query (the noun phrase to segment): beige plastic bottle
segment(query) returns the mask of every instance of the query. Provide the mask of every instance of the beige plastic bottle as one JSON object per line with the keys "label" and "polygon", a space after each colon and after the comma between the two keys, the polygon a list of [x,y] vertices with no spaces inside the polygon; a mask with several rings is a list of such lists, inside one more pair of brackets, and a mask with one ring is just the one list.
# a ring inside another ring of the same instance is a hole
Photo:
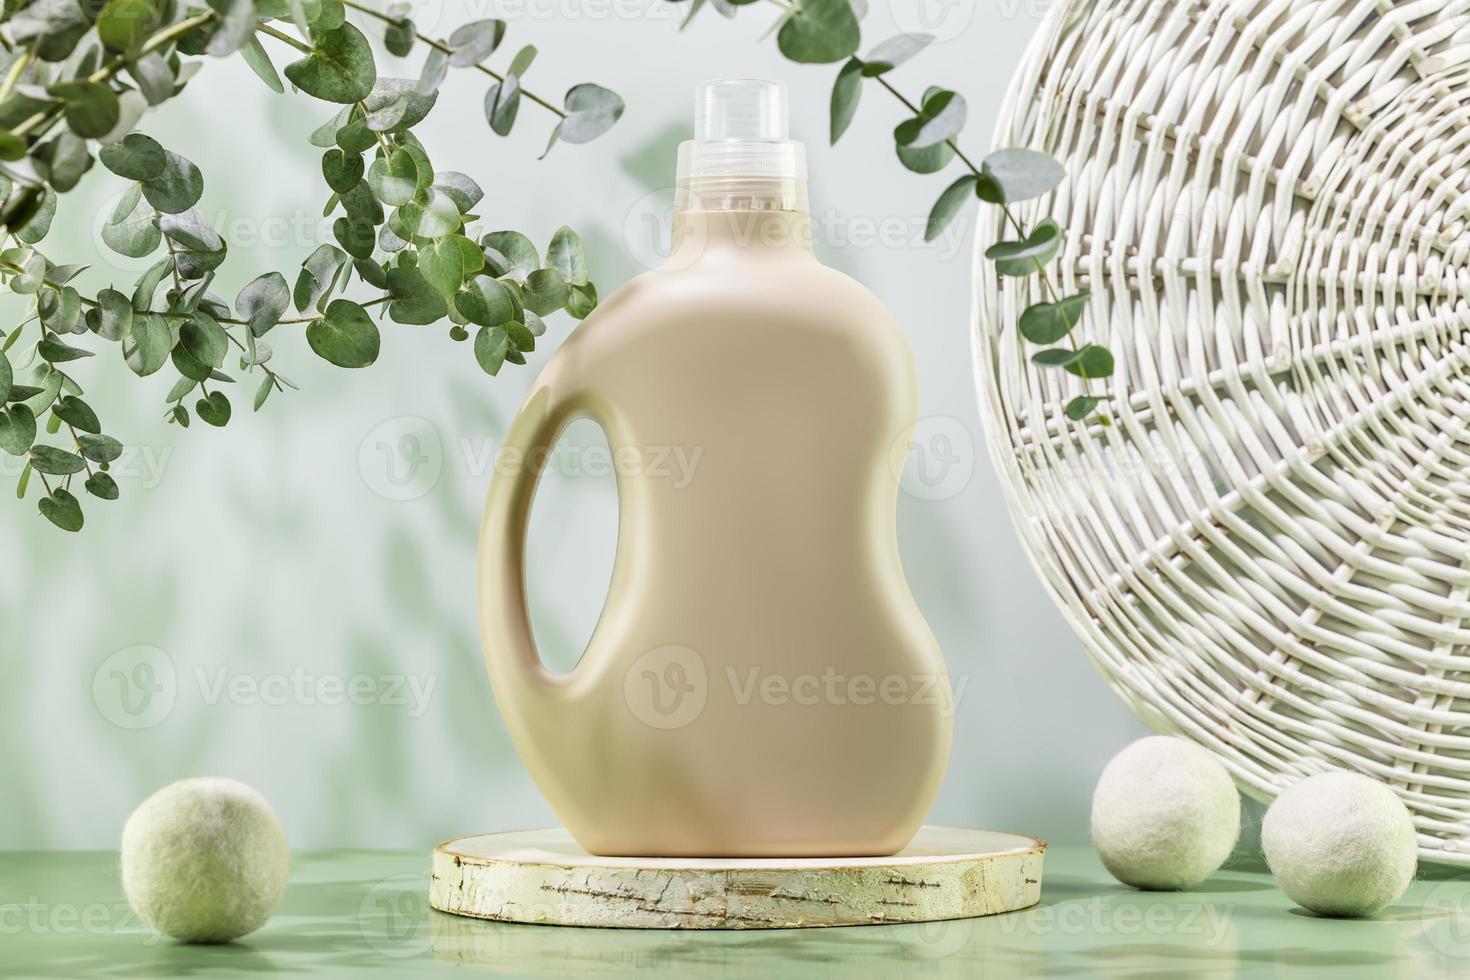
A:
{"label": "beige plastic bottle", "polygon": [[[951,739],[951,693],[942,656],[905,583],[896,538],[897,477],[917,413],[916,376],[910,352],[892,316],[862,285],[818,263],[811,250],[803,146],[787,138],[785,91],[777,83],[732,79],[700,87],[695,140],[682,145],[673,245],[668,263],[619,289],[576,329],[550,361],[508,433],[490,492],[480,545],[480,605],[485,657],[503,718],[533,778],[570,832],[592,854],[656,856],[813,856],[889,854],[905,847],[931,806],[946,766]],[[617,462],[620,524],[612,582],[602,615],[578,665],[566,674],[549,674],[539,661],[527,615],[523,551],[537,478],[565,425],[585,416],[601,424]]]}

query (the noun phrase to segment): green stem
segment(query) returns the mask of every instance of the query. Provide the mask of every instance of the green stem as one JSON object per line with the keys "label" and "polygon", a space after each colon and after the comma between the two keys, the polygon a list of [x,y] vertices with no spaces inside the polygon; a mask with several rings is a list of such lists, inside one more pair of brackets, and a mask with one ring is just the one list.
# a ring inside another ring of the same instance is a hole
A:
{"label": "green stem", "polygon": [[[921,115],[921,109],[891,85],[882,74],[875,77],[880,85],[893,95],[911,112],[916,116]],[[981,171],[965,154],[953,139],[948,139],[944,141],[952,150],[960,161],[977,177],[981,175]]]}
{"label": "green stem", "polygon": [[18,82],[20,77],[34,58],[38,41],[18,56],[0,86],[0,102],[4,102],[9,96]]}
{"label": "green stem", "polygon": [[267,23],[258,23],[256,30],[289,45],[298,51],[309,56],[315,53],[314,49],[300,40],[277,29]]}
{"label": "green stem", "polygon": [[[343,5],[388,24],[396,24],[398,21],[382,12],[351,0],[343,0]],[[520,92],[524,97],[562,118],[566,118],[567,113],[523,87]],[[453,49],[442,43],[415,30],[415,36],[417,40],[447,55],[453,53]],[[473,68],[501,83],[505,82],[505,76],[480,64],[474,64]]]}
{"label": "green stem", "polygon": [[[1033,261],[1037,275],[1050,302],[1058,305],[1059,313],[1067,329],[1065,334],[1069,346],[1074,352],[1079,350],[1073,330],[1074,325],[1067,320],[1065,311],[1060,308],[1060,297],[1042,263],[1039,259]],[[916,116],[921,114],[921,109],[890,84],[883,75],[877,75],[877,81]],[[982,170],[969,159],[953,139],[946,139],[945,144],[949,146],[961,162],[978,178],[982,176]],[[1015,231],[1018,237],[1023,240],[1027,237],[1025,229],[1006,204],[1002,203],[1001,208],[1005,219]],[[1092,396],[1092,380],[1080,366],[1084,395]]]}
{"label": "green stem", "polygon": [[[317,315],[284,319],[277,321],[277,325],[291,325],[309,323],[325,318],[323,313]],[[365,308],[390,302],[395,298],[391,295],[384,295],[357,304]],[[191,318],[192,313],[173,311],[149,311],[166,318]],[[6,260],[0,260],[0,270],[12,273],[22,273],[24,269]],[[217,323],[241,326],[248,325],[248,320],[228,318],[215,318]],[[42,285],[55,290],[62,290],[66,285],[42,278]],[[79,294],[79,300],[84,306],[95,307],[99,305],[95,299]]]}
{"label": "green stem", "polygon": [[67,427],[72,437],[76,454],[83,459],[84,466],[90,479],[94,474],[89,462],[81,451],[80,438],[74,427],[68,422]]}
{"label": "green stem", "polygon": [[[181,36],[211,20],[216,16],[212,9],[190,17],[155,35],[142,45],[137,53],[129,57],[120,56],[100,68],[86,79],[92,82],[101,82],[110,78],[131,62],[168,44]],[[24,137],[37,127],[46,128],[61,115],[62,107],[58,104],[37,113],[25,120],[11,131],[15,135]]]}

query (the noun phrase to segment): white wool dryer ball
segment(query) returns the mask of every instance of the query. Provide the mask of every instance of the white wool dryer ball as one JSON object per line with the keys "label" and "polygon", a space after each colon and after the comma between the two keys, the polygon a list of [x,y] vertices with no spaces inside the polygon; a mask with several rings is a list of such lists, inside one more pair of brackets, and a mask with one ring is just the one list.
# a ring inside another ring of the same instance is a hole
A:
{"label": "white wool dryer ball", "polygon": [[1343,770],[1317,774],[1286,789],[1267,810],[1262,827],[1262,845],[1269,868],[1284,892],[1302,907],[1322,915],[1352,917],[1373,914],[1402,896],[1414,878],[1417,860],[1416,832],[1408,809],[1390,788],[1362,774]]}
{"label": "white wool dryer ball", "polygon": [[164,934],[186,942],[223,943],[256,930],[266,922],[279,904],[286,882],[288,866],[287,842],[279,821],[267,801],[251,787],[225,778],[194,778],[172,783],[143,802],[128,819],[122,835],[121,866],[123,888],[133,909],[148,924]]}
{"label": "white wool dryer ball", "polygon": [[1233,851],[1240,827],[1240,796],[1226,769],[1207,750],[1183,738],[1153,736],[1137,740],[1114,757],[1104,769],[1093,795],[1091,831],[1093,843],[1108,871],[1121,882],[1141,889],[1176,890],[1201,882],[1220,867]]}

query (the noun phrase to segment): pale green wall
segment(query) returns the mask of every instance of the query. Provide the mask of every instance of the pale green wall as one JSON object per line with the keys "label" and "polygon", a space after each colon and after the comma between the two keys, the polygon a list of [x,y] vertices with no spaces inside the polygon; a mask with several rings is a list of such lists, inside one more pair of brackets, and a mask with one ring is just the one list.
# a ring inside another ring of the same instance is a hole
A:
{"label": "pale green wall", "polygon": [[[568,323],[558,316],[530,367],[486,379],[443,329],[387,326],[379,364],[361,373],[340,372],[315,359],[289,327],[272,334],[278,366],[305,388],[251,417],[238,396],[236,421],[224,432],[162,424],[166,372],[139,384],[108,354],[78,372],[114,432],[163,469],[163,481],[120,473],[124,502],[91,508],[81,537],[51,531],[28,505],[0,502],[0,633],[6,675],[0,693],[7,752],[0,753],[0,847],[111,847],[130,808],[163,783],[192,774],[223,774],[249,781],[276,803],[296,846],[418,846],[467,832],[543,824],[552,819],[508,744],[479,661],[472,566],[488,453]],[[560,146],[539,164],[548,118],[524,104],[515,137],[502,141],[478,121],[483,88],[472,74],[454,75],[422,134],[439,166],[467,171],[486,187],[487,227],[523,228],[542,242],[564,221],[586,236],[595,278],[607,289],[635,274],[647,243],[641,199],[667,185],[695,83],[708,76],[763,75],[786,81],[810,152],[815,214],[832,216],[824,259],[864,281],[898,313],[917,355],[932,432],[950,436],[957,459],[939,500],[903,495],[899,526],[910,583],[964,688],[951,770],[933,819],[1082,840],[1092,780],[1107,757],[1142,730],[1109,692],[1030,571],[983,453],[968,351],[970,215],[948,243],[922,245],[923,216],[951,175],[922,178],[901,170],[889,149],[897,106],[870,87],[852,130],[836,150],[826,146],[827,96],[836,68],[792,66],[759,38],[770,18],[761,4],[731,24],[710,13],[680,36],[663,0],[529,0],[514,4],[421,4],[422,9],[453,9],[441,29],[494,10],[511,20],[508,45],[535,42],[542,50],[526,84],[551,95],[593,78],[624,93],[630,109],[611,134],[591,146]],[[147,125],[206,172],[205,210],[232,245],[221,293],[270,268],[293,271],[317,240],[313,222],[323,200],[317,154],[304,137],[329,111],[310,99],[272,96],[239,63],[210,63],[183,98]],[[553,664],[570,664],[597,616],[616,533],[612,479],[554,475],[544,491],[533,530],[532,589],[538,632]],[[947,39],[892,77],[912,94],[940,81],[964,93],[972,110],[965,145],[983,153],[1007,79],[1040,20],[1037,0],[979,3],[922,0]],[[322,684],[391,673],[432,688],[424,704],[319,705],[289,689],[281,705],[213,690],[220,677],[290,678],[298,670]],[[48,248],[56,260],[94,262],[87,284],[130,281],[138,272],[99,245],[94,220],[120,182],[99,169],[64,201]],[[119,728],[118,671],[138,644],[165,651],[176,687],[173,705],[150,728]],[[417,432],[427,460],[405,500],[393,500],[382,450]],[[869,45],[895,31],[889,4],[875,2],[864,31]],[[0,474],[8,488],[18,468],[3,456]]]}

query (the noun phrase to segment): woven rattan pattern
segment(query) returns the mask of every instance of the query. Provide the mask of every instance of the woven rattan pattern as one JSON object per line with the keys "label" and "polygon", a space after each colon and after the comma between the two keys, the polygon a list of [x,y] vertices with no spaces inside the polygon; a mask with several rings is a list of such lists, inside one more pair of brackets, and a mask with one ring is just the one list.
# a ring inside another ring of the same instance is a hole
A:
{"label": "woven rattan pattern", "polygon": [[[1036,295],[1033,282],[1000,279],[976,253],[974,351],[988,441],[1019,530],[1040,573],[1111,685],[1152,728],[1181,733],[1213,749],[1247,792],[1265,800],[1308,773],[1345,765],[1387,781],[1412,809],[1424,857],[1470,864],[1470,287],[1470,3],[1465,0],[1253,0],[1060,2],[1026,54],[1002,111],[995,144],[1040,148],[1065,163],[1067,183],[1022,213],[1056,217],[1067,241],[1051,272],[1061,286],[1093,293],[1078,338],[1107,344],[1117,356],[1117,375],[1101,386],[1112,427],[1066,421],[1061,406],[1082,388],[1076,378],[1032,366],[1013,324]],[[981,252],[1004,230],[988,212],[977,237]]]}

